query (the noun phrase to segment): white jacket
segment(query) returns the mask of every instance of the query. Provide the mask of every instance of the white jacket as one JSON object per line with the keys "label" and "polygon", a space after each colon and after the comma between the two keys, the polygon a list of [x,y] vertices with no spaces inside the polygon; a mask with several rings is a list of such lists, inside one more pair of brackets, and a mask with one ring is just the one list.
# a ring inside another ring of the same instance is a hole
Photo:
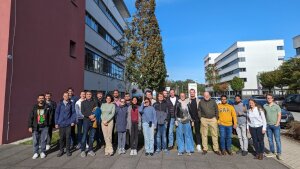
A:
{"label": "white jacket", "polygon": [[267,125],[264,111],[261,109],[259,110],[256,106],[253,110],[253,112],[250,108],[248,111],[247,125],[247,129],[249,129],[249,127],[253,127],[254,128],[263,126],[263,130],[266,130]]}

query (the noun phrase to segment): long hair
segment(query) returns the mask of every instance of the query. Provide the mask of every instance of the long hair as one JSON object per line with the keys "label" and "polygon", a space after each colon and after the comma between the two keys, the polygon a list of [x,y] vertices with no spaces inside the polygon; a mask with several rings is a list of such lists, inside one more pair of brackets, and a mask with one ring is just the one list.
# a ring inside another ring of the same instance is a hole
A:
{"label": "long hair", "polygon": [[[256,106],[259,111],[263,111],[264,113],[264,110],[261,105],[258,104],[257,101],[253,100],[255,99],[250,98],[248,102],[253,101],[255,105],[255,108]],[[249,108],[252,108],[250,106],[250,102],[249,104]]]}

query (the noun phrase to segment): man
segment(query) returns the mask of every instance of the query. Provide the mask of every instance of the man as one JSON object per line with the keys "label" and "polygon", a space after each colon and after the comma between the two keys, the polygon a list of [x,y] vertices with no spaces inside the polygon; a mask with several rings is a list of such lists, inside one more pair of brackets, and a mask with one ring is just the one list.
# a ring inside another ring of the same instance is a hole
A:
{"label": "man", "polygon": [[167,100],[168,96],[168,92],[165,90],[164,89],[163,94],[164,100]]}
{"label": "man", "polygon": [[154,99],[153,98],[152,91],[151,90],[147,90],[149,91],[146,91],[146,98],[149,98],[151,101],[151,105],[155,105],[153,104],[157,101]]}
{"label": "man", "polygon": [[77,143],[78,143],[76,147],[76,149],[80,149],[81,147],[82,132],[83,123],[83,119],[84,117],[82,113],[81,112],[81,103],[86,99],[86,95],[85,91],[82,91],[80,94],[80,98],[75,104],[76,117],[78,118],[76,119],[77,125]]}
{"label": "man", "polygon": [[[74,95],[74,89],[70,87],[67,89],[67,90],[69,98],[74,107],[75,107],[75,103],[80,99],[78,97]],[[71,127],[71,150],[75,144],[76,140],[75,125]]]}
{"label": "man", "polygon": [[227,97],[226,95],[222,95],[221,98],[221,104],[218,104],[219,117],[218,122],[219,127],[221,151],[222,155],[226,155],[226,150],[229,155],[233,155],[232,150],[231,152],[232,140],[232,128],[236,129],[237,125],[237,120],[236,113],[233,106],[227,103]]}
{"label": "man", "polygon": [[167,100],[168,112],[168,119],[170,119],[168,123],[169,124],[168,127],[169,127],[167,131],[168,131],[168,149],[171,150],[173,149],[174,143],[174,131],[175,119],[175,115],[178,111],[178,103],[179,105],[178,99],[175,95],[175,91],[176,90],[172,89],[170,91],[170,96]]}
{"label": "man", "polygon": [[63,95],[63,100],[58,103],[55,114],[55,127],[58,128],[59,128],[59,132],[60,140],[59,138],[60,149],[59,154],[58,152],[57,157],[61,157],[63,155],[64,151],[64,145],[66,142],[66,152],[67,156],[71,156],[73,154],[70,152],[71,138],[71,127],[75,126],[76,120],[76,114],[74,104],[70,101],[69,96],[67,92],[64,92]]}
{"label": "man", "polygon": [[41,152],[40,156],[41,158],[45,158],[46,156],[45,151],[46,153],[46,146],[48,131],[48,127],[51,126],[51,120],[50,113],[51,109],[44,101],[45,97],[44,94],[39,94],[37,100],[37,104],[34,105],[32,111],[29,115],[28,124],[28,130],[31,134],[32,132],[33,142],[33,146],[34,154],[32,158],[33,159],[34,159],[38,158],[39,154],[39,145],[41,145]]}
{"label": "man", "polygon": [[131,101],[130,94],[129,93],[125,93],[125,97],[124,98],[127,106],[130,106],[131,105]]}
{"label": "man", "polygon": [[200,152],[201,150],[201,145],[200,128],[200,119],[198,115],[198,106],[200,101],[197,97],[196,99],[196,94],[194,89],[190,89],[190,96],[189,101],[190,113],[192,120],[192,125],[194,129],[196,138],[197,151]]}
{"label": "man", "polygon": [[93,124],[96,120],[96,118],[94,112],[97,106],[97,104],[96,102],[92,100],[92,95],[91,91],[87,91],[86,94],[86,100],[84,100],[81,104],[81,112],[84,116],[83,121],[83,133],[81,145],[81,157],[86,157],[86,151],[85,153],[86,146],[83,145],[86,145],[87,138],[89,135],[89,142],[88,155],[93,156],[95,156],[95,154],[93,150],[93,146],[95,131],[95,127],[94,129]]}
{"label": "man", "polygon": [[[275,150],[274,146],[273,137],[275,138],[277,155],[276,156],[278,160],[281,160],[281,147],[280,130],[281,112],[281,108],[275,103],[274,102],[274,98],[272,94],[267,94],[267,103],[263,106],[266,112],[267,130],[268,142],[269,140],[270,151],[274,154],[275,154]],[[271,156],[269,155],[268,155],[266,156]]]}
{"label": "man", "polygon": [[97,105],[100,109],[102,104],[103,103],[105,102],[103,97],[103,93],[100,91],[98,91],[96,96],[97,98]]}
{"label": "man", "polygon": [[235,102],[234,107],[237,117],[237,126],[236,130],[239,140],[240,146],[240,150],[237,151],[237,154],[242,154],[242,156],[246,156],[248,153],[248,145],[247,128],[246,130],[247,124],[247,112],[246,108],[242,102],[242,99],[240,95],[236,95],[235,98]]}
{"label": "man", "polygon": [[49,118],[50,120],[51,118],[51,122],[48,128],[48,132],[47,141],[46,150],[49,150],[50,148],[52,137],[53,129],[55,126],[55,114],[56,106],[56,102],[52,101],[51,96],[52,98],[52,94],[50,92],[46,92],[45,96],[46,104],[50,107]]}
{"label": "man", "polygon": [[201,116],[200,122],[201,120],[201,133],[203,149],[202,155],[206,155],[208,150],[208,142],[207,138],[208,130],[212,131],[211,132],[213,144],[213,148],[214,152],[218,155],[222,155],[221,154],[219,150],[218,137],[218,118],[219,116],[218,107],[215,101],[211,99],[211,97],[209,93],[208,92],[204,92],[204,99],[203,99],[199,102],[198,111],[200,118]]}
{"label": "man", "polygon": [[119,92],[116,88],[113,92],[114,102],[116,106],[119,106],[120,105],[120,101]]}

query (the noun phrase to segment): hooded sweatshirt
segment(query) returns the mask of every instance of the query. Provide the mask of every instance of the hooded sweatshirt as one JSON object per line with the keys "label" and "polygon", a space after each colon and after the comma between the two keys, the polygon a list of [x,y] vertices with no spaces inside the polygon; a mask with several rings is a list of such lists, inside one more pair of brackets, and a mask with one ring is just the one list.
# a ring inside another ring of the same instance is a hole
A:
{"label": "hooded sweatshirt", "polygon": [[228,126],[237,125],[237,120],[236,113],[234,109],[234,107],[227,103],[225,104],[220,103],[222,104],[218,104],[219,117],[218,121],[219,125]]}

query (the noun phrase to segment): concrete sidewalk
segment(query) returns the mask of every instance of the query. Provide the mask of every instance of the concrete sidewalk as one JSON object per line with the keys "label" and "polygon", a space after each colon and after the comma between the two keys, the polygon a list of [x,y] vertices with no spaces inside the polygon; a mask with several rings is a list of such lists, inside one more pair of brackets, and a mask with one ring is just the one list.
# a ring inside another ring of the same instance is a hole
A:
{"label": "concrete sidewalk", "polygon": [[0,148],[0,169],[9,169],[7,168],[17,169],[42,168],[40,169],[61,168],[68,168],[109,169],[160,169],[158,168],[167,169],[239,169],[286,169],[288,168],[272,158],[269,158],[262,161],[256,160],[250,155],[243,157],[239,155],[229,156],[218,156],[212,153],[209,153],[205,156],[199,153],[195,153],[191,156],[177,156],[177,151],[171,151],[169,155],[161,154],[156,154],[152,157],[148,157],[144,156],[144,150],[141,150],[138,155],[134,157],[130,156],[128,151],[126,155],[117,155],[110,157],[105,157],[104,155],[103,148],[97,151],[95,157],[91,157],[81,158],[79,152],[80,151],[75,151],[71,157],[63,156],[60,158],[56,157],[57,151],[50,154],[44,159],[40,159],[32,160],[32,146],[20,145],[2,145]]}

